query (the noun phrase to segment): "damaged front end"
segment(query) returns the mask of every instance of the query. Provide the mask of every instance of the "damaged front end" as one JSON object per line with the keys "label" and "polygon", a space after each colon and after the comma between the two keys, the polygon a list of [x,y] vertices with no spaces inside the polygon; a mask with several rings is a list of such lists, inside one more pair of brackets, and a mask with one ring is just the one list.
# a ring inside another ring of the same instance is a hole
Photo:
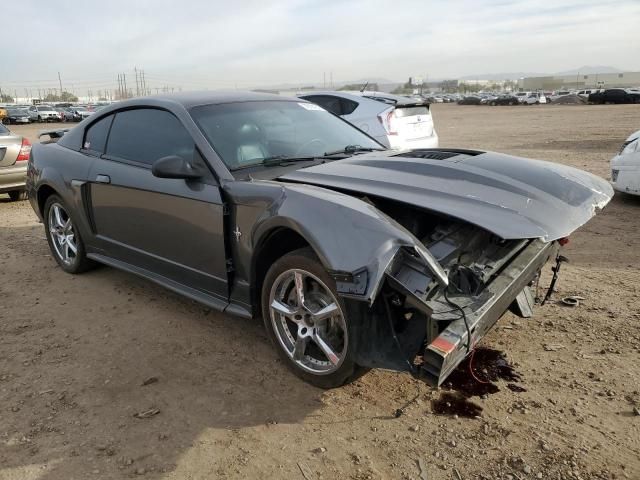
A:
{"label": "damaged front end", "polygon": [[[327,234],[336,247],[327,249],[320,243],[320,256],[336,279],[338,293],[345,297],[359,300],[368,307],[363,322],[357,322],[357,362],[364,366],[419,372],[433,385],[440,385],[509,307],[522,316],[531,316],[534,300],[529,288],[547,261],[558,257],[558,249],[566,237],[586,223],[611,200],[614,192],[607,181],[587,172],[564,165],[490,152],[450,149],[424,149],[401,152],[374,152],[298,170],[280,177],[285,181],[328,189],[348,195],[354,210],[335,222],[341,225],[351,219],[350,224]],[[355,233],[340,242],[342,231]]]}
{"label": "damaged front end", "polygon": [[[371,323],[365,326],[359,336],[357,361],[363,366],[409,371],[422,377],[427,383],[436,386],[441,384],[510,307],[521,316],[531,316],[534,300],[530,288],[547,262],[557,256],[560,245],[558,241],[544,242],[539,239],[504,240],[489,232],[464,222],[440,220],[433,229],[422,233],[420,246],[400,248],[387,267],[383,284],[371,310]],[[428,224],[434,225],[432,217]],[[410,216],[415,219],[417,212]]]}

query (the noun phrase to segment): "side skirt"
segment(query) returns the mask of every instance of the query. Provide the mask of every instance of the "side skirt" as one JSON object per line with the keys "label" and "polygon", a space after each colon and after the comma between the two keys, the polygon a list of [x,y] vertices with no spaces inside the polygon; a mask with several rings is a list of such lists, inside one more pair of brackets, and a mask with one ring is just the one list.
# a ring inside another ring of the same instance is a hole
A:
{"label": "side skirt", "polygon": [[235,304],[230,306],[228,301],[206,294],[200,291],[184,285],[152,272],[104,255],[95,253],[88,253],[87,257],[104,264],[142,277],[170,290],[207,306],[221,312],[227,312],[231,314],[245,318],[251,318],[251,312]]}

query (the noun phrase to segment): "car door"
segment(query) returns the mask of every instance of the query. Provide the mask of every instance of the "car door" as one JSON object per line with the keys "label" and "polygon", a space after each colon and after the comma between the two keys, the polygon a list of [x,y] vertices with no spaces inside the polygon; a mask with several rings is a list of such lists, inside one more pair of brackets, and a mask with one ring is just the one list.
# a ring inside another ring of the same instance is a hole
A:
{"label": "car door", "polygon": [[[223,226],[223,203],[218,183],[195,147],[193,139],[178,119],[166,110],[146,108],[119,111],[100,121],[111,122],[104,155],[94,161],[90,173],[90,203],[97,244],[103,251],[104,256],[121,263],[122,267],[132,269],[185,292],[185,288],[210,296],[214,301],[227,303],[227,274]],[[180,156],[205,173],[201,179],[193,180],[158,178],[152,174],[151,167],[154,160],[171,155]],[[88,130],[83,147],[90,152],[95,146]]]}

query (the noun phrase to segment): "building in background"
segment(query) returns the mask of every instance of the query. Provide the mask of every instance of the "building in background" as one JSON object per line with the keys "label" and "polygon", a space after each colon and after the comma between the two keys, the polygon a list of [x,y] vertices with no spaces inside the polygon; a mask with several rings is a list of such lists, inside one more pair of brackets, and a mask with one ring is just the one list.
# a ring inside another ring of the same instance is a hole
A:
{"label": "building in background", "polygon": [[600,88],[624,88],[640,86],[640,72],[620,72],[618,73],[596,73],[554,76],[526,77],[518,79],[518,86],[519,90],[524,91],[571,89]]}

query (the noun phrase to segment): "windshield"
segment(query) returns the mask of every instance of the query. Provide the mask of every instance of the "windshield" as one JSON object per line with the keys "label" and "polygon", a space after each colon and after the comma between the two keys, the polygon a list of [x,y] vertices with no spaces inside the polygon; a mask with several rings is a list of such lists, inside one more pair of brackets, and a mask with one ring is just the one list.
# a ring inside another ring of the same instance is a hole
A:
{"label": "windshield", "polygon": [[37,109],[39,111],[52,111],[53,109],[52,107],[44,105],[45,106],[38,106]]}
{"label": "windshield", "polygon": [[266,160],[278,157],[287,158],[313,157],[355,146],[374,149],[382,149],[381,145],[352,126],[312,103],[291,101],[259,101],[200,106],[191,109],[192,117],[209,142],[230,170],[261,164]]}

